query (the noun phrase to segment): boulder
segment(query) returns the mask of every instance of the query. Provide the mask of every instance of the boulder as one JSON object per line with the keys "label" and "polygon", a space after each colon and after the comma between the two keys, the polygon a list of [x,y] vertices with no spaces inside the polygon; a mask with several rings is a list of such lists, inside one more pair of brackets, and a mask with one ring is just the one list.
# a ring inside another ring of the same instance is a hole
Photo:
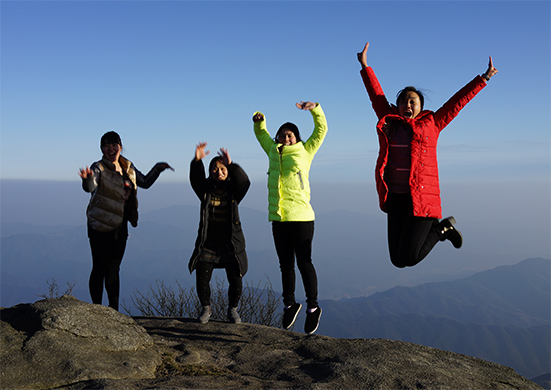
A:
{"label": "boulder", "polygon": [[22,304],[0,311],[1,325],[0,358],[1,368],[1,386],[5,389],[47,389],[77,382],[103,378],[120,379],[154,377],[156,368],[161,362],[160,355],[148,333],[131,318],[105,306],[84,303],[69,295],[56,299],[48,299],[39,301],[33,304]]}

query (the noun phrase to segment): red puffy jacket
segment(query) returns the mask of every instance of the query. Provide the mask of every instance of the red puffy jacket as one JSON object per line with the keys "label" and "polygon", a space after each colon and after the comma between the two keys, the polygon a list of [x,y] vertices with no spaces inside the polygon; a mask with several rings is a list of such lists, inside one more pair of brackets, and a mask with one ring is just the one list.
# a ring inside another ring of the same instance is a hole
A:
{"label": "red puffy jacket", "polygon": [[459,112],[486,84],[483,78],[478,75],[470,82],[455,94],[440,108],[435,112],[425,110],[412,119],[405,118],[399,115],[397,107],[389,103],[371,67],[367,67],[360,72],[374,109],[378,119],[377,130],[380,148],[375,171],[377,191],[381,210],[386,212],[385,204],[388,193],[388,189],[383,177],[388,158],[388,151],[389,145],[387,137],[382,130],[383,126],[389,121],[401,121],[411,127],[413,131],[413,135],[411,143],[411,168],[409,182],[413,205],[414,216],[437,218],[442,218],[437,157],[436,151],[439,134]]}

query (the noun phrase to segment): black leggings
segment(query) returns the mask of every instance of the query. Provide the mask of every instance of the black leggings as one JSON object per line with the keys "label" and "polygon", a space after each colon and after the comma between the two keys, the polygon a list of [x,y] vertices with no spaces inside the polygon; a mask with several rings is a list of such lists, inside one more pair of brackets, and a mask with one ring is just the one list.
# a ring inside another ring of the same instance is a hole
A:
{"label": "black leggings", "polygon": [[[209,306],[211,295],[210,283],[214,266],[214,262],[202,261],[198,261],[196,268],[196,286],[199,299],[202,306]],[[242,278],[237,260],[220,264],[216,264],[217,268],[221,267],[225,268],[229,286],[228,290],[229,306],[232,307],[237,307],[242,293]]]}
{"label": "black leggings", "polygon": [[386,202],[388,230],[388,243],[391,262],[398,268],[410,267],[415,265],[422,261],[430,252],[439,240],[441,236],[438,231],[439,220],[435,218],[417,217],[413,216],[413,208],[411,194],[403,194],[389,193]]}
{"label": "black leggings", "polygon": [[99,232],[88,226],[88,234],[92,256],[92,269],[89,281],[89,288],[91,299],[94,304],[101,304],[102,300],[104,283],[109,303],[109,307],[118,310],[120,284],[119,273],[120,265],[124,256],[128,235],[128,230],[127,223],[125,220],[120,227],[110,232]]}
{"label": "black leggings", "polygon": [[314,308],[318,306],[318,284],[316,271],[313,265],[311,256],[312,248],[312,242],[314,234],[314,221],[306,222],[272,222],[272,228],[273,236],[276,250],[279,260],[282,276],[283,302],[285,306],[289,306],[295,303],[295,285],[296,281],[295,270],[295,254],[298,269],[301,275],[305,291],[306,299],[308,308]]}

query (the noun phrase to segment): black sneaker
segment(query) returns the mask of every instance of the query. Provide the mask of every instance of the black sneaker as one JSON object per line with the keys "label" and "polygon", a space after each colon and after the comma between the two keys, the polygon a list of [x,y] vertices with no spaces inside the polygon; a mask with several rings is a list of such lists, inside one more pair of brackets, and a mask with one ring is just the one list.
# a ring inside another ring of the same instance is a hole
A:
{"label": "black sneaker", "polygon": [[310,334],[314,333],[317,329],[319,325],[319,321],[322,313],[322,309],[318,306],[315,311],[311,312],[307,311],[306,319],[305,323],[304,330],[306,334]]}
{"label": "black sneaker", "polygon": [[461,248],[463,240],[462,235],[459,230],[456,229],[454,225],[456,222],[454,216],[443,219],[440,223],[439,227],[441,231],[442,240],[448,240],[452,243],[455,248]]}
{"label": "black sneaker", "polygon": [[300,310],[301,310],[302,306],[300,303],[294,303],[294,304],[289,307],[290,308],[285,308],[284,311],[282,322],[282,327],[286,330],[290,328],[294,323]]}

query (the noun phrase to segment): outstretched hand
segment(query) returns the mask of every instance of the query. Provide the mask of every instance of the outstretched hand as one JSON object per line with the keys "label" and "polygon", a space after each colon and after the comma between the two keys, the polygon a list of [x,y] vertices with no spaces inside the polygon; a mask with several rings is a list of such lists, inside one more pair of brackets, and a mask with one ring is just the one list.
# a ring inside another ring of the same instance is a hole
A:
{"label": "outstretched hand", "polygon": [[256,112],[253,116],[252,118],[253,122],[260,122],[264,120],[264,115],[259,112]]}
{"label": "outstretched hand", "polygon": [[316,107],[316,103],[310,102],[311,101],[305,102],[301,101],[301,102],[296,103],[296,107],[302,110],[311,110]]}
{"label": "outstretched hand", "polygon": [[225,166],[229,166],[232,162],[231,158],[227,149],[221,147],[218,153],[218,154],[220,157],[222,161],[222,162]]}
{"label": "outstretched hand", "polygon": [[86,179],[90,176],[93,175],[93,171],[87,166],[84,168],[80,168],[79,171],[79,175],[82,179]]}
{"label": "outstretched hand", "polygon": [[488,69],[486,70],[485,75],[489,78],[493,77],[494,75],[498,73],[498,71],[493,65],[492,57],[490,55],[489,60]]}
{"label": "outstretched hand", "polygon": [[368,41],[365,45],[363,50],[359,53],[357,53],[357,56],[358,60],[362,66],[362,68],[366,68],[368,66],[367,63],[367,53],[369,45],[369,43]]}
{"label": "outstretched hand", "polygon": [[207,144],[206,142],[199,142],[201,143],[197,144],[195,154],[195,159],[197,160],[201,160],[207,155],[211,152],[209,151],[205,151],[205,148]]}
{"label": "outstretched hand", "polygon": [[169,169],[173,171],[174,171],[174,167],[173,169],[168,163],[164,162],[162,162],[161,164],[160,162],[160,167],[161,167],[163,171],[167,169]]}

